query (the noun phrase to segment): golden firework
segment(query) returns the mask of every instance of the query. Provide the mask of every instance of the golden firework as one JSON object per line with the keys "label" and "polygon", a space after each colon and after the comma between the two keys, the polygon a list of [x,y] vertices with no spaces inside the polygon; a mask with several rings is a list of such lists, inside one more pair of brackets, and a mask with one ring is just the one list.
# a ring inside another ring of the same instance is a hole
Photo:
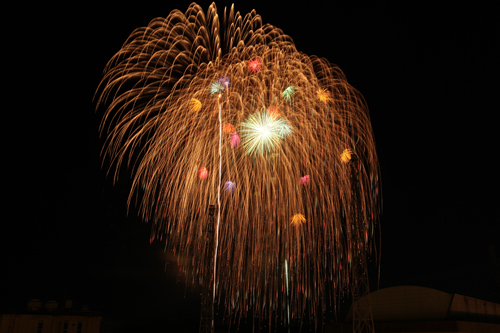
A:
{"label": "golden firework", "polygon": [[327,103],[330,99],[330,94],[328,90],[326,89],[320,89],[316,92],[318,99],[322,102]]}
{"label": "golden firework", "polygon": [[349,163],[353,154],[353,151],[350,149],[345,149],[342,153],[340,157],[341,157],[341,161],[344,163]]}
{"label": "golden firework", "polygon": [[305,217],[301,214],[296,214],[292,217],[291,224],[291,225],[295,226],[299,226],[306,222],[306,221]]}
{"label": "golden firework", "polygon": [[[218,241],[216,283],[217,302],[226,306],[230,316],[247,316],[246,308],[252,308],[258,318],[284,316],[281,300],[285,299],[282,280],[284,261],[288,262],[290,312],[296,317],[302,317],[307,310],[312,318],[320,318],[329,300],[351,283],[347,259],[353,249],[367,255],[373,247],[373,231],[380,213],[379,168],[368,110],[362,95],[350,85],[339,68],[325,59],[298,52],[291,38],[275,27],[264,23],[254,11],[244,17],[232,7],[220,18],[214,3],[205,12],[194,2],[185,13],[176,10],[166,17],[153,19],[148,26],[135,30],[108,64],[97,94],[97,105],[106,105],[100,129],[107,136],[104,157],[110,161],[116,179],[122,167],[130,165],[134,175],[128,205],[139,201],[139,213],[146,221],[153,220],[151,238],[167,238],[167,247],[179,255],[191,257],[184,268],[189,281],[197,282],[207,256],[205,231],[209,228],[208,207],[216,203],[221,190],[226,193],[220,197],[220,228],[215,230]],[[347,141],[355,143],[356,161],[350,159],[352,151],[339,156]],[[304,175],[311,175],[315,181],[300,182]],[[254,129],[261,132],[263,141],[256,139]],[[259,67],[249,67],[249,62],[256,59]],[[232,124],[222,132],[222,124]],[[278,121],[279,129],[271,128]]]}
{"label": "golden firework", "polygon": [[201,110],[202,104],[198,99],[193,98],[191,101],[190,110],[193,112],[197,112]]}

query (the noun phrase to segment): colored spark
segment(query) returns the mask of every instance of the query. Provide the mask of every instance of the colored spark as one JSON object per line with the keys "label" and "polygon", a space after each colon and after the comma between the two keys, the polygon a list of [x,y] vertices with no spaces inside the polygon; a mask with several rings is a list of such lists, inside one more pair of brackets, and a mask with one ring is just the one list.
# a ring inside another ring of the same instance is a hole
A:
{"label": "colored spark", "polygon": [[223,128],[223,132],[227,134],[227,133],[231,133],[235,131],[235,126],[231,124],[227,123],[225,124],[224,124]]}
{"label": "colored spark", "polygon": [[292,97],[294,97],[296,90],[297,89],[293,86],[289,86],[283,91],[282,96],[285,100],[290,101]]}
{"label": "colored spark", "polygon": [[280,115],[280,114],[278,106],[274,105],[269,108],[269,116],[275,119],[281,116]]}
{"label": "colored spark", "polygon": [[251,71],[256,72],[257,72],[261,69],[260,60],[258,58],[252,59],[254,60],[249,61],[248,65]]}
{"label": "colored spark", "polygon": [[306,175],[300,178],[300,184],[302,185],[306,185],[308,184],[310,180],[310,176],[308,175]]}
{"label": "colored spark", "polygon": [[296,214],[292,217],[291,224],[291,225],[295,226],[299,226],[306,222],[306,221],[305,217],[301,214]]}
{"label": "colored spark", "polygon": [[345,149],[341,155],[341,161],[344,163],[348,163],[350,161],[353,154],[353,151],[350,149]]}
{"label": "colored spark", "polygon": [[222,93],[224,91],[224,87],[222,83],[218,80],[219,81],[212,82],[210,85],[209,90],[211,95],[218,94]]}
{"label": "colored spark", "polygon": [[[284,122],[279,126],[279,130],[278,132],[281,139],[284,139],[292,134],[293,130],[293,128],[291,125],[290,126],[286,120],[280,120]],[[276,121],[278,121],[278,119],[273,119]]]}
{"label": "colored spark", "polygon": [[241,140],[239,136],[236,131],[231,133],[230,134],[230,138],[231,148],[235,149],[239,145]]}
{"label": "colored spark", "polygon": [[248,116],[246,120],[239,125],[241,129],[240,132],[242,135],[243,143],[247,154],[252,155],[272,153],[285,137],[291,135],[293,128],[286,120],[279,118],[274,119],[268,115],[268,113],[264,111],[260,111]]}
{"label": "colored spark", "polygon": [[191,101],[190,111],[195,112],[197,112],[201,110],[202,104],[198,99],[193,98]]}
{"label": "colored spark", "polygon": [[201,167],[198,171],[198,178],[201,179],[206,179],[208,175],[208,171],[206,167]]}
{"label": "colored spark", "polygon": [[223,189],[226,194],[231,193],[233,193],[236,187],[236,185],[235,183],[231,181],[227,181],[224,185],[224,187]]}
{"label": "colored spark", "polygon": [[229,77],[225,76],[221,76],[218,80],[218,81],[221,85],[224,88],[222,89],[226,89],[229,88],[230,84],[230,80]]}
{"label": "colored spark", "polygon": [[320,101],[325,103],[329,101],[330,99],[330,92],[326,89],[320,89],[316,91],[317,95],[317,96]]}

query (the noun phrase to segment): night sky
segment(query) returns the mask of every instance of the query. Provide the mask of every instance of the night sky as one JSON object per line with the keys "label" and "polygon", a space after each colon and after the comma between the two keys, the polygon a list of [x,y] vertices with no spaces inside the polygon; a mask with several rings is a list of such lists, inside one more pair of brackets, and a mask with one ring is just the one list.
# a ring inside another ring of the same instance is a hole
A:
{"label": "night sky", "polygon": [[[380,288],[401,285],[417,285],[492,301],[500,302],[500,295],[495,293],[489,247],[494,246],[500,260],[498,205],[498,92],[498,10],[465,2],[434,6],[396,1],[369,2],[351,1],[345,6],[332,1],[313,6],[304,1],[269,7],[269,2],[235,2],[235,8],[244,15],[255,8],[265,23],[273,24],[292,37],[299,51],[326,58],[344,71],[349,82],[363,94],[369,106],[381,168],[383,201]],[[32,8],[30,16],[19,16],[11,30],[20,32],[8,52],[18,65],[10,88],[13,92],[4,103],[4,113],[14,116],[14,121],[4,123],[7,136],[4,162],[7,166],[3,223],[1,237],[0,311],[22,309],[30,298],[63,300],[71,298],[77,308],[84,304],[103,314],[102,332],[139,328],[149,331],[185,325],[185,330],[197,330],[200,310],[199,289],[185,285],[177,267],[159,245],[149,242],[150,226],[131,213],[127,218],[126,199],[130,183],[125,177],[115,187],[101,166],[100,151],[102,144],[98,130],[102,109],[96,112],[93,95],[101,79],[104,66],[135,28],[147,25],[154,17],[165,17],[175,8],[185,11],[190,3],[185,1],[165,2],[151,6],[142,1],[136,6],[97,7],[85,5],[60,14],[59,8],[43,6]],[[218,2],[219,15],[231,2]],[[210,4],[199,2],[205,11]]]}

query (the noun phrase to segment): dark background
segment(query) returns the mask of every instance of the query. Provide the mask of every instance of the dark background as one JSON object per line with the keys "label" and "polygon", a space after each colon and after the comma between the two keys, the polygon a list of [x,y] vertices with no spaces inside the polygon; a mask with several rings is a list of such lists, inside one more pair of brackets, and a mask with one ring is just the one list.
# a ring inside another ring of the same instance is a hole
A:
{"label": "dark background", "polygon": [[[244,14],[255,8],[265,22],[275,25],[293,38],[299,51],[320,56],[340,66],[350,83],[364,95],[369,106],[382,172],[383,215],[380,288],[401,285],[417,285],[500,303],[491,253],[499,256],[498,181],[498,71],[499,11],[495,8],[464,1],[441,5],[395,1],[299,2],[288,1],[279,6],[266,2],[235,2],[235,9]],[[6,167],[4,194],[4,216],[1,233],[0,311],[24,309],[28,298],[59,300],[72,299],[76,308],[84,304],[103,314],[102,332],[179,327],[196,331],[199,319],[199,290],[185,285],[175,263],[169,260],[157,244],[149,244],[149,226],[134,215],[127,217],[126,199],[129,183],[125,178],[115,187],[101,166],[98,128],[102,111],[96,113],[92,99],[106,64],[132,31],[158,16],[165,17],[175,8],[186,11],[189,1],[165,2],[153,5],[145,2],[99,6],[85,5],[63,8],[42,4],[29,8],[29,15],[15,13],[5,48],[7,72],[13,73],[3,107],[10,121],[4,123],[5,145],[3,163]],[[218,7],[220,13],[229,2],[219,2]],[[349,300],[345,298],[343,312],[348,308]],[[205,11],[209,2],[201,4]]]}

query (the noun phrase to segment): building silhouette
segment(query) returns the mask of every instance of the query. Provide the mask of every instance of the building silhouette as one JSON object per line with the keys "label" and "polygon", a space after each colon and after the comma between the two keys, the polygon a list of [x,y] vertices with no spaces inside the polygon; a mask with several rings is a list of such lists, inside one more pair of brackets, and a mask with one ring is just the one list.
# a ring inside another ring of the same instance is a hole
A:
{"label": "building silhouette", "polygon": [[[372,310],[375,332],[379,333],[390,332],[464,332],[487,333],[500,332],[500,304],[495,303],[457,294],[451,294],[434,289],[416,286],[398,286],[383,289],[373,292],[363,297],[370,297],[370,301]],[[352,304],[344,324],[337,325],[330,331],[342,333],[347,332],[353,332],[352,324],[353,320],[352,315]]]}
{"label": "building silhouette", "polygon": [[73,309],[71,300],[66,300],[64,308],[59,308],[58,302],[51,300],[47,301],[42,308],[42,302],[38,299],[33,299],[28,302],[26,311],[19,311],[1,314],[0,319],[0,333],[100,333],[100,325],[102,318],[98,313],[90,311],[87,306],[83,306],[80,310]]}

